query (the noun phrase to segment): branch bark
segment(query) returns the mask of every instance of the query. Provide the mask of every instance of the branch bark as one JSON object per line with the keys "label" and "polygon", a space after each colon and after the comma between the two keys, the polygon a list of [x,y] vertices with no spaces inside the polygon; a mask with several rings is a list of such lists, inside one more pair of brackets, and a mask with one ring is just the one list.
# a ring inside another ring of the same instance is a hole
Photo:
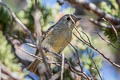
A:
{"label": "branch bark", "polygon": [[111,23],[115,25],[119,25],[120,23],[120,19],[111,15],[106,13],[100,9],[95,5],[93,3],[89,3],[84,0],[64,0],[67,1],[71,4],[73,5],[77,5],[84,8],[93,12],[97,15],[101,17],[103,17],[107,20],[111,22]]}

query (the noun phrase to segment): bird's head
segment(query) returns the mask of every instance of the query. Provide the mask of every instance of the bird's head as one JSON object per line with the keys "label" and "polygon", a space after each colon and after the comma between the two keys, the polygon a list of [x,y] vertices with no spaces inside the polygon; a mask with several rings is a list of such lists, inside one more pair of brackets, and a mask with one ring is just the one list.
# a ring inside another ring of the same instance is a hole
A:
{"label": "bird's head", "polygon": [[71,14],[67,14],[63,16],[57,23],[58,24],[64,25],[64,27],[70,27],[68,28],[72,29],[76,26],[77,22],[79,22],[81,18],[75,16]]}

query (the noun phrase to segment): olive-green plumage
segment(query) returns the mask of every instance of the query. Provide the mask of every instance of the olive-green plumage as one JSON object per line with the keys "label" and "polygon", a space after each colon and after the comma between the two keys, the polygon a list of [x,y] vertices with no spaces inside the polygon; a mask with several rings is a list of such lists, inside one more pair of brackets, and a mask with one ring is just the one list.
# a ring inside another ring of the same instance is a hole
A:
{"label": "olive-green plumage", "polygon": [[[58,53],[60,52],[68,45],[72,38],[72,31],[75,26],[77,21],[81,19],[80,18],[76,18],[74,15],[69,14],[65,15],[51,28],[51,30],[50,28],[46,35],[43,41],[42,42],[42,47],[44,47],[50,50],[51,51]],[[37,65],[39,64],[39,60],[36,59],[32,64],[31,62],[31,64],[28,68],[30,71],[35,72],[37,69]]]}

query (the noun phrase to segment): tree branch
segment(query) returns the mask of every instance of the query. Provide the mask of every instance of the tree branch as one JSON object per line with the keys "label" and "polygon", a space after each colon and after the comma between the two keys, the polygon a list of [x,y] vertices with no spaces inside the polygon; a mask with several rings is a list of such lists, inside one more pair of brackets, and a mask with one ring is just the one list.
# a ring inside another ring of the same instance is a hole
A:
{"label": "tree branch", "polygon": [[11,14],[13,18],[17,23],[21,25],[20,27],[27,33],[27,36],[28,34],[33,44],[35,44],[35,41],[30,30],[28,29],[27,28],[19,19],[12,10],[12,9],[9,8],[5,3],[1,2],[0,3],[0,4],[8,9]]}
{"label": "tree branch", "polygon": [[44,52],[43,53],[41,42],[42,44],[42,34],[41,27],[42,27],[40,23],[40,19],[42,14],[41,13],[41,12],[38,8],[38,7],[37,3],[38,5],[37,0],[35,0],[35,10],[33,14],[33,16],[35,23],[35,27],[37,35],[37,47],[38,53],[36,53],[40,56],[41,55],[43,62],[45,65],[46,69],[48,73],[46,73],[48,76],[50,78],[52,74],[51,75],[51,71],[45,57]]}
{"label": "tree branch", "polygon": [[98,74],[101,80],[103,80],[98,68],[97,67],[97,66],[92,56],[89,54],[89,56],[93,63],[97,72],[98,72]]}
{"label": "tree branch", "polygon": [[93,12],[99,16],[103,17],[107,20],[111,22],[112,24],[116,25],[120,24],[120,19],[111,15],[104,12],[95,5],[93,3],[89,3],[84,0],[64,0],[67,1],[73,5],[77,5],[81,7],[82,6],[84,8]]}

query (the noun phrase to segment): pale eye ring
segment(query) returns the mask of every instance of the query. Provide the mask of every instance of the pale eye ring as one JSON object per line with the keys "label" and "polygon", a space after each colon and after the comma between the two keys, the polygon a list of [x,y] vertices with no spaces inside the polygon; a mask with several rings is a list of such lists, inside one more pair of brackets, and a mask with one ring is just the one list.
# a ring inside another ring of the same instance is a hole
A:
{"label": "pale eye ring", "polygon": [[71,20],[70,17],[65,18],[68,20],[66,21],[70,21]]}

